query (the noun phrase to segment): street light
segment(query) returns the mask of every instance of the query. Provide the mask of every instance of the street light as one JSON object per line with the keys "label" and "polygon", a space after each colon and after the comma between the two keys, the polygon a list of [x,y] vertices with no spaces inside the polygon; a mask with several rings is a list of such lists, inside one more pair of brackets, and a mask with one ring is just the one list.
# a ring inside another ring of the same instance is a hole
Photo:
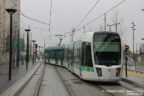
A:
{"label": "street light", "polygon": [[13,21],[13,17],[12,19],[13,14],[18,10],[15,9],[5,9],[10,15],[10,45],[9,58],[9,80],[11,80],[11,76],[12,62],[12,32],[13,28],[12,30],[13,22],[12,24]]}
{"label": "street light", "polygon": [[38,44],[34,44],[35,46],[35,63],[36,63],[37,51]]}
{"label": "street light", "polygon": [[25,29],[25,30],[27,33],[27,48],[26,61],[26,69],[28,69],[29,56],[29,33],[30,29]]}
{"label": "street light", "polygon": [[32,40],[33,46],[33,65],[34,63],[34,55],[35,57],[34,52],[34,45],[36,41],[34,40]]}
{"label": "street light", "polygon": [[130,23],[132,24],[132,28],[131,26],[133,33],[133,61],[134,59],[134,49],[135,43],[134,45],[135,41],[134,43],[135,36],[134,32],[136,29],[135,28],[136,24],[135,26],[134,22]]}
{"label": "street light", "polygon": [[40,58],[40,50],[41,46],[37,46],[39,47],[39,60]]}
{"label": "street light", "polygon": [[19,50],[20,52],[20,33],[18,29],[18,34],[17,37],[18,35],[17,40],[17,62],[16,66],[19,67],[20,54]]}
{"label": "street light", "polygon": [[135,44],[135,34],[134,33],[136,29],[135,28],[136,24],[135,26],[134,22],[130,23],[132,24],[132,28],[131,26],[133,33],[133,58],[135,65],[135,69],[136,71],[136,67],[135,56],[134,57],[135,53],[134,51],[135,49],[134,50]]}
{"label": "street light", "polygon": [[43,51],[43,47],[41,47],[41,53],[40,54],[43,59],[43,54],[42,53]]}

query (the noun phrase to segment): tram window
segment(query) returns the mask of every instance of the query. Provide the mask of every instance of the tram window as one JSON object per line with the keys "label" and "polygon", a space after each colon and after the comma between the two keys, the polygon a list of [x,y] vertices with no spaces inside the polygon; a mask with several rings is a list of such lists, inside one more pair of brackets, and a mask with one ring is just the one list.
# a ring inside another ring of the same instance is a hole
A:
{"label": "tram window", "polygon": [[58,59],[64,59],[64,55],[63,50],[59,50],[58,55]]}
{"label": "tram window", "polygon": [[54,49],[52,52],[52,59],[55,59],[56,53]]}
{"label": "tram window", "polygon": [[65,50],[65,54],[64,57],[65,55],[65,60],[67,60],[68,52],[68,48],[67,47],[63,50]]}
{"label": "tram window", "polygon": [[51,57],[50,56],[49,53],[51,52],[47,52],[47,58]]}
{"label": "tram window", "polygon": [[67,61],[69,61],[69,47],[67,47]]}
{"label": "tram window", "polygon": [[79,45],[77,45],[79,44],[75,45],[74,50],[74,56],[75,58],[79,57]]}
{"label": "tram window", "polygon": [[56,50],[55,51],[55,59],[58,59],[58,52],[60,51]]}
{"label": "tram window", "polygon": [[91,50],[91,43],[86,42],[84,43],[83,44],[83,54],[82,52],[83,56],[83,62],[82,63],[83,65],[92,67],[93,66],[92,63]]}

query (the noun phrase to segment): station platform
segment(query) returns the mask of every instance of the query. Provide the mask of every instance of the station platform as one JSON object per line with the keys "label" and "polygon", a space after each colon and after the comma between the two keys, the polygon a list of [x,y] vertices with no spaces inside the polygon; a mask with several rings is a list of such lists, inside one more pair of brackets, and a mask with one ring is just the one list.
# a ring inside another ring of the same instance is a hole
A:
{"label": "station platform", "polygon": [[123,79],[122,80],[127,82],[130,83],[136,84],[136,85],[141,87],[144,88],[144,70],[142,68],[137,70],[136,71],[134,67],[129,68],[131,67],[129,67],[127,71],[127,76],[126,78],[125,68],[123,71],[123,77],[122,75]]}
{"label": "station platform", "polygon": [[32,62],[29,62],[28,67],[28,69],[26,69],[26,64],[24,64],[26,63],[22,64],[20,62],[19,67],[12,67],[12,71],[11,80],[8,80],[8,77],[9,73],[8,75],[9,64],[1,64],[0,67],[0,94],[7,90],[9,88],[13,85],[19,80],[23,77],[25,76],[25,74],[29,73],[31,69],[32,70],[37,64],[38,62],[38,60],[36,64],[32,64]]}

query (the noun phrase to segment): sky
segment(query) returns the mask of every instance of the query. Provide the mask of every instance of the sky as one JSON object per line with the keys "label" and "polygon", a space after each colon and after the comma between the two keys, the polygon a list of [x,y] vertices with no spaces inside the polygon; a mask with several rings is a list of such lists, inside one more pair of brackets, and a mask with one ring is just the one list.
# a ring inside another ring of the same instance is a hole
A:
{"label": "sky", "polygon": [[[36,22],[24,17],[21,14],[21,29],[22,37],[23,35],[26,39],[26,32],[24,32],[24,29],[29,27],[30,26],[31,29],[32,39],[37,41],[38,44],[42,46],[44,45],[44,41],[46,42],[46,46],[53,46],[58,44],[59,43],[59,39],[54,35],[58,34],[62,34],[67,32],[71,32],[73,28],[76,28],[77,26],[84,17],[92,7],[97,0],[52,0],[52,6],[51,25],[51,30],[49,33],[49,26]],[[118,29],[121,33],[120,34],[124,43],[125,44],[129,44],[131,50],[132,48],[133,37],[132,24],[130,23],[134,22],[136,26],[135,27],[135,46],[137,46],[137,50],[139,48],[140,44],[144,43],[140,38],[144,38],[144,12],[140,9],[144,8],[144,0],[126,0],[125,2],[118,7],[114,9],[106,14],[107,18],[106,17],[107,24],[114,24],[113,20],[115,20],[117,14],[118,18],[117,18],[119,25],[118,24]],[[48,23],[50,22],[50,8],[51,0],[21,0],[21,10],[25,15],[29,17],[43,22]],[[98,4],[79,27],[83,26],[94,19],[113,7],[123,0],[100,0]],[[103,16],[92,23],[84,27],[86,32],[103,30],[104,26],[104,16]],[[75,32],[74,35],[74,41],[78,41],[84,32],[83,28],[80,30]],[[63,36],[63,39],[62,44],[66,44],[70,42],[71,40],[70,34],[65,34],[65,36]],[[113,26],[111,31],[115,31],[115,27]],[[109,30],[108,26],[107,28],[107,32]]]}

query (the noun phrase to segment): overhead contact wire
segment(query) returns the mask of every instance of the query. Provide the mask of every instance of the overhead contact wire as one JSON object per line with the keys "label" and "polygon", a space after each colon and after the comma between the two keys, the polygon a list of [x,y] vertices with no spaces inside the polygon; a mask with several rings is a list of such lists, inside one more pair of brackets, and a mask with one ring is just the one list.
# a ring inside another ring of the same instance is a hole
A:
{"label": "overhead contact wire", "polygon": [[37,20],[27,16],[22,12],[20,10],[21,15],[25,17],[26,18],[31,20],[42,24],[50,26],[48,25],[50,24]]}
{"label": "overhead contact wire", "polygon": [[122,1],[110,9],[105,12],[91,21],[86,24],[85,26],[88,25],[92,23],[104,15],[103,14],[105,14],[111,11],[119,6],[127,0],[124,0]]}
{"label": "overhead contact wire", "polygon": [[78,28],[84,21],[93,10],[98,4],[100,1],[101,0],[97,0],[96,2],[88,12],[81,21],[77,26],[76,28]]}

